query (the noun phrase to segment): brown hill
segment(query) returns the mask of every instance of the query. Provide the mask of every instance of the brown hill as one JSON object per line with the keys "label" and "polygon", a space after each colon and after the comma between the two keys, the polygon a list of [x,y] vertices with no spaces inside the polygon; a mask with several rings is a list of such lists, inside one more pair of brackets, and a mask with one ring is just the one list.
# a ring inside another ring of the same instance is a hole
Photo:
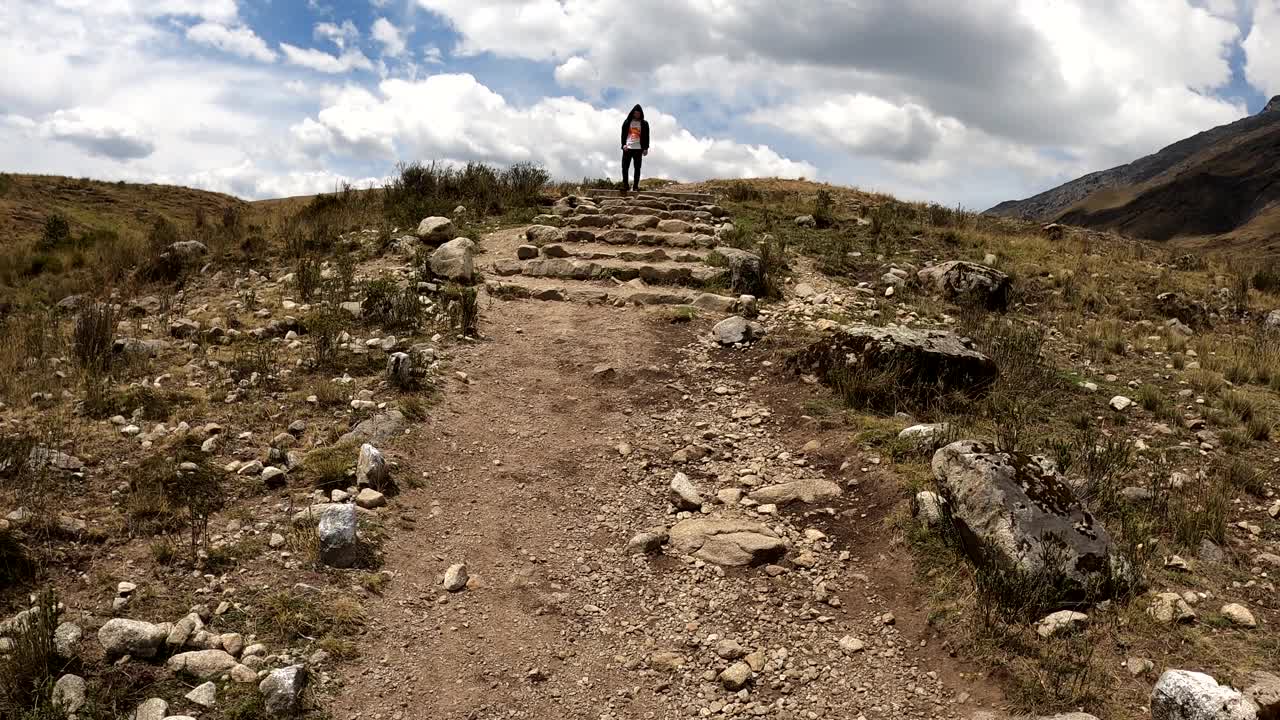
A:
{"label": "brown hill", "polygon": [[0,179],[0,244],[7,246],[13,242],[33,241],[40,237],[46,218],[57,212],[68,218],[73,234],[95,230],[112,230],[123,235],[136,231],[145,232],[160,216],[176,224],[191,224],[200,213],[216,221],[225,208],[243,205],[244,201],[232,196],[179,186],[100,181],[57,176],[4,174]]}
{"label": "brown hill", "polygon": [[1237,248],[1268,254],[1280,254],[1280,97],[1273,99],[1261,113],[1195,135],[1127,165],[1088,175],[1027,199],[1002,203],[987,211],[992,214],[1115,230],[1134,236],[1218,249]]}

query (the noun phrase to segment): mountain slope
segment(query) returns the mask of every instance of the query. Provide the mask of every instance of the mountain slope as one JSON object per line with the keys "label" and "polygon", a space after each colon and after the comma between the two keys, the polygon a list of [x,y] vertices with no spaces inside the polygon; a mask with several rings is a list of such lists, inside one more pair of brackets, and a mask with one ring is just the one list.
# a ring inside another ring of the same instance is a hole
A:
{"label": "mountain slope", "polygon": [[1259,114],[1197,134],[1129,164],[1085,176],[1025,200],[1004,202],[987,211],[992,214],[1042,221],[1055,221],[1117,231],[1157,240],[1190,237],[1220,236],[1227,241],[1247,238],[1264,244],[1277,241],[1272,229],[1280,218],[1280,97],[1276,98]]}
{"label": "mountain slope", "polygon": [[179,224],[191,224],[201,212],[211,221],[219,222],[224,208],[244,205],[243,201],[228,195],[177,186],[100,181],[56,176],[13,174],[2,174],[0,182],[0,246],[39,238],[46,218],[55,212],[68,217],[72,231],[77,233],[97,229],[111,229],[123,235],[132,232],[144,233],[157,218],[162,217]]}

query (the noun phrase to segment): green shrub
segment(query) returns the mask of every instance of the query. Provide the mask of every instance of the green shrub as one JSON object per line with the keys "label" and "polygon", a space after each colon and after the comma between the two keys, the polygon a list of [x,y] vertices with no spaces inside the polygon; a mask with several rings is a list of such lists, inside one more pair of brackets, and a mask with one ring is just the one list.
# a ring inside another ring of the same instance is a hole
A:
{"label": "green shrub", "polygon": [[818,228],[828,228],[834,226],[836,221],[834,214],[834,200],[832,194],[828,191],[824,189],[818,191],[815,197],[812,214]]}
{"label": "green shrub", "polygon": [[114,337],[117,319],[113,307],[108,303],[92,303],[83,306],[76,317],[73,330],[73,339],[72,343],[73,355],[83,371],[90,375],[106,374],[110,368],[112,358]]}
{"label": "green shrub", "polygon": [[47,217],[44,223],[41,236],[37,244],[38,250],[49,251],[63,247],[68,244],[71,238],[70,221],[60,213],[53,213]]}

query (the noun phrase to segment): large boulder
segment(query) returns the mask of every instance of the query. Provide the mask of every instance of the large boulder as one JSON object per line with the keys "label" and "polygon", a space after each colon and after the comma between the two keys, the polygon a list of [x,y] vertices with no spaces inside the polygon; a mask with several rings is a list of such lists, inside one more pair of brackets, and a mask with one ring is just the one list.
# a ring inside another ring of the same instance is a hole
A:
{"label": "large boulder", "polygon": [[533,246],[540,247],[544,245],[561,242],[565,239],[565,230],[559,228],[543,225],[534,225],[527,228],[525,232],[525,237]]}
{"label": "large boulder", "polygon": [[106,622],[98,631],[98,638],[108,658],[113,658],[128,655],[139,658],[152,658],[165,641],[170,631],[170,627],[136,620],[121,618],[114,618]]}
{"label": "large boulder", "polygon": [[712,332],[715,339],[720,345],[733,345],[757,339],[765,334],[765,330],[761,325],[749,321],[743,317],[735,315],[721,321],[714,326]]}
{"label": "large boulder", "polygon": [[949,261],[920,270],[917,274],[920,283],[951,300],[973,303],[992,309],[1002,310],[1008,306],[1011,280],[1007,274],[985,265],[964,261]]}
{"label": "large boulder", "polygon": [[730,272],[730,287],[734,292],[761,295],[766,294],[765,279],[761,258],[754,253],[727,246],[719,246],[713,252],[724,260],[726,266]]}
{"label": "large boulder", "polygon": [[339,443],[384,443],[401,434],[407,424],[406,419],[402,412],[398,410],[391,410],[371,417],[359,423],[349,432],[345,434],[339,439]]}
{"label": "large boulder", "polygon": [[184,265],[193,265],[199,263],[207,256],[209,251],[207,246],[201,242],[192,240],[175,242],[168,247],[168,252],[180,263]]}
{"label": "large boulder", "polygon": [[455,231],[453,222],[449,218],[433,216],[424,219],[420,222],[416,234],[422,240],[430,244],[437,245],[452,240]]}
{"label": "large boulder", "polygon": [[796,372],[813,372],[829,384],[838,384],[848,372],[860,369],[894,373],[900,386],[918,393],[931,395],[952,393],[979,394],[987,389],[998,376],[998,369],[991,359],[972,348],[969,342],[951,331],[919,330],[898,326],[852,325],[830,330],[804,350],[788,358],[787,365]]}
{"label": "large boulder", "polygon": [[1221,685],[1212,677],[1203,673],[1181,670],[1168,670],[1161,675],[1152,692],[1150,706],[1152,720],[1258,720],[1258,707],[1236,689]]}
{"label": "large boulder", "polygon": [[966,551],[975,563],[1016,571],[1054,585],[1062,602],[1082,601],[1090,592],[1113,593],[1132,584],[1131,570],[1114,548],[1107,530],[1081,504],[1051,461],[1038,456],[1001,452],[992,446],[974,441],[958,441],[936,451],[931,465],[953,524]]}
{"label": "large boulder", "polygon": [[343,568],[353,567],[360,562],[362,553],[357,536],[357,513],[356,506],[352,504],[342,504],[338,509],[327,512],[321,516],[317,529],[319,540],[319,558],[321,562],[332,567]]}
{"label": "large boulder", "polygon": [[678,551],[712,563],[728,566],[756,565],[775,562],[783,557],[787,550],[786,543],[765,525],[753,521],[729,519],[695,518],[678,522],[669,532],[669,541],[672,547]]}
{"label": "large boulder", "polygon": [[262,696],[265,710],[270,717],[290,716],[302,710],[302,698],[308,679],[307,669],[300,664],[283,668],[274,670],[259,683],[259,691]]}
{"label": "large boulder", "polygon": [[1177,320],[1193,328],[1206,326],[1209,322],[1210,310],[1203,302],[1190,299],[1177,292],[1167,292],[1157,295],[1155,303],[1157,311],[1164,317]]}
{"label": "large boulder", "polygon": [[433,252],[430,258],[430,265],[432,273],[439,277],[457,282],[468,283],[473,282],[475,275],[474,263],[475,243],[467,238],[457,238],[442,245]]}

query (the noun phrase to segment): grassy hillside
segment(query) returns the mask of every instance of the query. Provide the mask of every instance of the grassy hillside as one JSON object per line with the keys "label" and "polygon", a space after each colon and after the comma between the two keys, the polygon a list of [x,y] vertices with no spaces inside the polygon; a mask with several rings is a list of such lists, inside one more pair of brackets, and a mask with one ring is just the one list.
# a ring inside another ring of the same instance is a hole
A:
{"label": "grassy hillside", "polygon": [[185,228],[222,223],[227,212],[243,212],[248,204],[232,196],[175,186],[100,181],[41,175],[1,174],[0,179],[0,307],[56,301],[65,295],[109,287],[119,281],[137,258],[156,224]]}

